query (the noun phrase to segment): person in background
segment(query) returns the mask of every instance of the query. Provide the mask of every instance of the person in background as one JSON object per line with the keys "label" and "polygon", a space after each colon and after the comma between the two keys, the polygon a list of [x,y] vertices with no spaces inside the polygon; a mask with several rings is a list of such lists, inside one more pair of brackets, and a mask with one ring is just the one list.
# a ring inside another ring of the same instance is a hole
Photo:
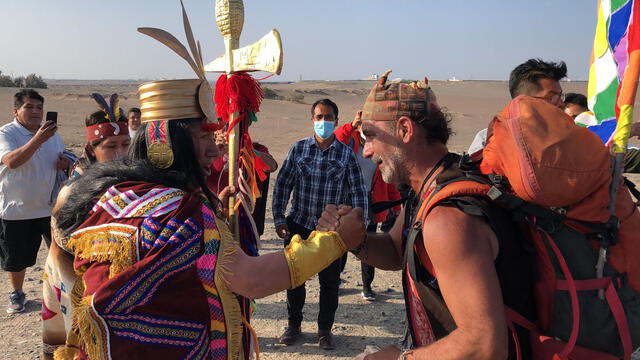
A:
{"label": "person in background", "polygon": [[[121,115],[113,124],[108,118],[103,111],[96,111],[85,118],[86,136],[86,141],[82,155],[74,165],[72,172],[71,177],[75,178],[83,173],[91,164],[105,162],[125,157],[131,142],[130,129],[127,123],[128,119]],[[116,131],[114,126],[118,126],[118,130]]]}
{"label": "person in background", "polygon": [[[369,195],[370,205],[382,202],[394,202],[400,200],[401,196],[396,186],[385,182],[382,178],[379,167],[369,159],[363,157],[363,151],[364,139],[361,133],[361,122],[362,111],[358,111],[351,123],[347,123],[337,128],[335,132],[337,139],[348,146],[353,150],[363,175],[363,180]],[[374,214],[370,206],[369,213],[370,220],[367,229],[368,232],[377,232],[378,225],[381,224],[381,231],[386,232],[391,228],[400,209],[400,205],[395,205],[390,209],[381,211]],[[362,292],[361,293],[363,299],[369,301],[376,301],[376,295],[371,286],[375,275],[375,268],[362,261],[361,262]],[[346,264],[346,255],[343,260]]]}
{"label": "person in background", "polygon": [[58,170],[68,170],[70,162],[63,154],[64,144],[57,131],[57,122],[49,120],[43,123],[44,98],[35,90],[28,89],[15,93],[14,98],[13,121],[0,128],[0,186],[2,190],[0,197],[0,259],[2,270],[6,272],[13,290],[9,295],[9,304],[5,310],[9,313],[19,313],[25,310],[26,298],[23,287],[26,268],[35,265],[42,237],[49,246],[51,241],[50,228],[50,221],[52,205],[52,194],[54,190]]}
{"label": "person in background", "polygon": [[570,116],[574,119],[581,114],[590,110],[588,108],[587,98],[583,94],[575,93],[566,93],[564,101],[565,106],[564,111]]}
{"label": "person in background", "polygon": [[[55,217],[52,221],[52,241],[45,264],[43,278],[42,323],[43,359],[53,359],[53,354],[57,348],[64,346],[72,323],[71,315],[73,310],[73,306],[69,295],[75,284],[77,277],[73,268],[73,255],[62,249],[66,246],[66,241],[56,229]],[[102,110],[91,113],[85,120],[86,141],[83,155],[73,166],[69,181],[66,185],[69,185],[90,167],[93,163],[102,163],[125,157],[131,141],[126,118],[120,108],[118,118],[112,121],[107,111]],[[56,213],[69,189],[65,185],[55,204],[52,213]]]}
{"label": "person in background", "polygon": [[[266,178],[261,181],[256,170],[256,180],[261,196],[255,200],[254,210],[252,214],[259,236],[263,236],[264,228],[265,216],[269,187],[270,174],[278,169],[278,164],[269,151],[267,147],[259,143],[255,142],[253,144],[254,152],[266,166],[264,170]],[[226,138],[226,131],[217,129],[214,133],[216,147],[218,147],[219,153],[214,162],[207,177],[207,183],[212,192],[219,194],[228,184],[228,146]]]}
{"label": "person in background", "polygon": [[133,107],[128,110],[127,115],[129,134],[131,138],[134,138],[136,133],[140,126],[141,122],[141,111],[138,107]]}
{"label": "person in background", "polygon": [[[293,144],[283,163],[275,184],[272,206],[274,220],[277,235],[285,241],[285,247],[289,244],[294,234],[306,238],[314,230],[318,219],[326,205],[343,203],[348,192],[353,206],[363,208],[368,211],[368,196],[360,168],[352,150],[335,138],[334,130],[338,123],[338,106],[329,99],[320,99],[311,106],[311,124],[315,134]],[[318,325],[319,346],[327,351],[335,348],[331,332],[338,304],[340,273],[340,258],[319,273],[320,287]],[[304,284],[287,292],[288,327],[280,338],[280,344],[293,345],[301,334],[302,310],[304,306],[306,294]],[[285,217],[285,212],[291,196],[291,209]]]}
{"label": "person in background", "polygon": [[[567,76],[567,65],[563,62],[546,62],[540,59],[530,59],[514,68],[510,74],[509,83],[509,91],[512,99],[520,95],[527,95],[544,100],[564,110],[564,94],[559,81]],[[486,128],[479,131],[474,138],[467,152],[472,156],[484,149],[489,134]]]}
{"label": "person in background", "polygon": [[253,143],[254,151],[260,158],[267,167],[265,171],[265,179],[263,180],[256,176],[257,185],[260,191],[261,196],[255,200],[254,211],[252,215],[258,231],[258,235],[262,237],[264,230],[267,201],[269,190],[270,177],[273,172],[277,170],[278,164],[271,154],[266,146],[260,143]]}

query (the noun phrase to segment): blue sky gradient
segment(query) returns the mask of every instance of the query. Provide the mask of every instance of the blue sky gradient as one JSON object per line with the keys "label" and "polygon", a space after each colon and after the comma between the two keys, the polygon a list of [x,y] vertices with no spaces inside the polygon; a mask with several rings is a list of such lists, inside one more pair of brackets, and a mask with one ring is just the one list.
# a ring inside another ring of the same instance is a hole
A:
{"label": "blue sky gradient", "polygon": [[[298,0],[245,0],[245,23],[241,41],[241,47],[257,40],[272,28],[280,30],[284,49],[284,73],[269,80],[328,80],[357,79],[392,68],[394,77],[444,79],[452,77],[479,80],[487,79],[504,80],[514,66],[531,57],[566,61],[572,80],[586,80],[596,20],[597,0],[385,0],[330,0],[320,1]],[[139,26],[157,27],[167,30],[186,44],[178,0],[159,0],[63,1],[33,0],[15,1],[3,0],[0,6],[0,69],[4,74],[23,75],[34,72],[47,78],[66,79],[131,79],[192,78],[193,74],[186,63],[158,42],[137,32]],[[224,52],[223,41],[214,23],[214,0],[184,0],[196,38],[201,41],[206,63]]]}

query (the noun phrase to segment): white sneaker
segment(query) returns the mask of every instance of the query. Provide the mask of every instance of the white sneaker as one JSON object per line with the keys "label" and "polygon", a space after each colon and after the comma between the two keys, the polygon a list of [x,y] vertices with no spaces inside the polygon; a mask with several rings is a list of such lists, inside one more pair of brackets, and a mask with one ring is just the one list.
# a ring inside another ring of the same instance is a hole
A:
{"label": "white sneaker", "polygon": [[376,300],[376,296],[374,292],[371,290],[363,290],[361,293],[363,299],[372,302]]}

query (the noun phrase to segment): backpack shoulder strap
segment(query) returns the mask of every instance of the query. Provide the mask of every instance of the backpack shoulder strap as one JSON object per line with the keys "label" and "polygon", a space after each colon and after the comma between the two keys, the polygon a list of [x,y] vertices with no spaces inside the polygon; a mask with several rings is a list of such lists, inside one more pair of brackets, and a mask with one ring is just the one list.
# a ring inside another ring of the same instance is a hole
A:
{"label": "backpack shoulder strap", "polygon": [[[488,184],[483,184],[467,177],[460,177],[439,185],[427,197],[422,199],[420,206],[413,220],[407,223],[407,228],[408,232],[405,247],[405,258],[411,277],[416,281],[424,279],[417,263],[419,261],[415,253],[415,241],[422,232],[424,222],[428,214],[434,207],[451,199],[456,199],[466,197],[474,198],[487,196],[486,195],[490,188]],[[472,215],[482,215],[484,210],[476,208],[476,202],[468,201],[469,206],[458,207],[463,211]]]}
{"label": "backpack shoulder strap", "polygon": [[433,191],[427,194],[421,199],[415,199],[415,193],[410,197],[405,208],[405,228],[407,232],[405,247],[405,262],[408,266],[409,273],[415,281],[424,280],[424,270],[415,263],[419,261],[415,253],[415,240],[422,232],[423,225],[426,217],[433,208],[448,198],[464,196],[481,197],[486,196],[491,187],[492,181],[485,176],[478,174],[474,165],[464,156],[448,153],[444,162],[444,170],[436,178],[437,185]]}
{"label": "backpack shoulder strap", "polygon": [[435,207],[444,200],[453,197],[465,197],[469,196],[474,197],[485,197],[491,188],[487,183],[480,183],[473,178],[465,177],[450,180],[446,183],[438,185],[434,191],[429,194],[427,198],[423,199],[423,200],[417,214],[416,218],[423,224],[426,217],[431,211]]}
{"label": "backpack shoulder strap", "polygon": [[423,199],[419,209],[414,219],[408,222],[408,232],[405,245],[405,262],[409,275],[413,281],[426,311],[431,321],[432,329],[438,338],[445,336],[456,328],[455,322],[446,305],[440,293],[433,269],[429,268],[429,264],[422,264],[415,251],[415,241],[421,236],[424,221],[430,210],[439,205],[452,205],[460,208],[463,212],[479,216],[486,215],[485,209],[487,202],[482,200],[489,188],[487,184],[482,184],[464,177],[438,187],[430,195]]}

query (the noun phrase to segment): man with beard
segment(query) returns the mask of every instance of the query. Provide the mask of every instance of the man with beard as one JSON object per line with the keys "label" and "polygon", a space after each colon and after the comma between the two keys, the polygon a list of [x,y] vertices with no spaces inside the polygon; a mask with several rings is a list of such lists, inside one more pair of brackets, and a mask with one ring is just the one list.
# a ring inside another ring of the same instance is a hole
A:
{"label": "man with beard", "polygon": [[450,314],[453,325],[442,323],[432,315],[421,290],[424,285],[421,281],[414,281],[410,275],[410,265],[405,257],[407,234],[417,220],[415,210],[435,190],[437,177],[444,171],[452,167],[460,158],[448,152],[446,144],[451,133],[448,116],[442,112],[426,81],[407,83],[386,83],[389,70],[373,88],[364,105],[362,119],[362,132],[366,139],[363,154],[379,166],[385,182],[400,184],[409,184],[413,193],[390,232],[385,234],[366,234],[362,217],[362,210],[344,206],[328,206],[318,222],[317,229],[338,231],[342,238],[360,238],[362,243],[351,251],[362,260],[382,270],[403,270],[403,285],[407,309],[408,331],[402,350],[392,345],[364,359],[407,359],[438,358],[445,356],[449,359],[505,359],[508,352],[508,335],[501,286],[494,261],[497,257],[507,255],[498,244],[497,237],[488,224],[479,217],[471,216],[454,206],[436,206],[427,216],[415,240],[416,268],[429,279],[444,307]]}

